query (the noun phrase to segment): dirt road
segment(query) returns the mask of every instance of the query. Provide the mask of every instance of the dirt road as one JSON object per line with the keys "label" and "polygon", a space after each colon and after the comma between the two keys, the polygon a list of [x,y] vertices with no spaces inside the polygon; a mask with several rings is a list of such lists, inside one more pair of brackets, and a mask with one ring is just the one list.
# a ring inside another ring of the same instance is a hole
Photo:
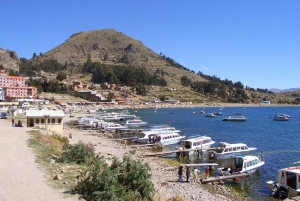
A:
{"label": "dirt road", "polygon": [[35,157],[31,148],[27,146],[27,140],[29,139],[28,128],[24,127],[21,128],[12,126],[9,120],[0,119],[0,176],[1,180],[0,185],[0,201],[43,201],[64,200],[68,201],[79,200],[73,197],[65,198],[63,193],[57,191],[46,184],[46,180],[42,171],[35,162]]}

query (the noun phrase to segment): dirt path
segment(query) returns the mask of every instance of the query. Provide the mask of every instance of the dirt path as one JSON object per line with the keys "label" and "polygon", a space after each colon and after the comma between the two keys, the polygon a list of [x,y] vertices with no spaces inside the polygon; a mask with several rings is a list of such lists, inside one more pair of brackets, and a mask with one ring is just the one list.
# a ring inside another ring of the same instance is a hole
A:
{"label": "dirt path", "polygon": [[27,141],[29,138],[28,129],[25,127],[22,128],[12,127],[9,120],[0,119],[0,140],[1,144],[0,149],[0,176],[1,180],[0,185],[0,200],[11,201],[43,201],[64,200],[68,201],[79,200],[73,197],[65,198],[63,193],[57,191],[46,184],[46,180],[42,171],[38,168],[38,164],[34,162],[35,158],[31,148],[27,146]]}

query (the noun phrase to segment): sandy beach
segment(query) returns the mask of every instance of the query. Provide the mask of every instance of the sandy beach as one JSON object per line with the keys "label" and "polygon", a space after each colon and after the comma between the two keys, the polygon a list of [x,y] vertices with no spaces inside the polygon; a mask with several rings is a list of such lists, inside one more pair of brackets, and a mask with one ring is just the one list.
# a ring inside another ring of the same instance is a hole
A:
{"label": "sandy beach", "polygon": [[[32,130],[25,127],[20,128],[11,126],[11,118],[0,121],[2,131],[0,136],[2,144],[0,148],[2,154],[0,159],[1,163],[0,177],[4,178],[1,183],[0,194],[0,200],[8,200],[12,201],[17,200],[29,201],[36,200],[78,200],[78,196],[72,196],[63,194],[63,190],[52,189],[47,183],[46,173],[35,161],[35,157],[31,148],[27,146],[27,141],[30,137],[27,131]],[[178,168],[171,167],[164,161],[159,158],[151,157],[141,157],[146,150],[137,149],[133,158],[142,160],[150,165],[152,172],[151,180],[154,185],[156,194],[155,197],[156,200],[168,200],[178,195],[185,200],[213,200],[217,201],[226,200],[244,200],[244,198],[239,197],[229,189],[222,185],[216,185],[202,184],[198,182],[181,183],[177,182],[178,178]],[[64,136],[68,137],[70,132],[74,136],[70,143],[76,143],[80,141],[94,145],[95,153],[110,158],[113,156],[120,158],[126,153],[133,149],[115,140],[103,135],[96,131],[72,129],[64,124]],[[71,119],[68,113],[64,119],[65,123],[71,120],[75,120],[80,116],[84,116],[88,114],[76,113]],[[42,133],[46,134],[45,130],[41,130]],[[192,173],[191,180],[193,180]]]}

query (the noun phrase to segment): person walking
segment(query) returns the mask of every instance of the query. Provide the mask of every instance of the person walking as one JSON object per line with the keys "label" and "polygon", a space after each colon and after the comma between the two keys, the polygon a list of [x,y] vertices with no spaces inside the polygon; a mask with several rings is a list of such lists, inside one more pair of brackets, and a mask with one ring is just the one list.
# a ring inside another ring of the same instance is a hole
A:
{"label": "person walking", "polygon": [[14,122],[15,122],[13,118],[12,121],[12,126],[16,125],[15,124]]}
{"label": "person walking", "polygon": [[209,176],[209,168],[208,166],[205,170],[206,178],[206,180]]}
{"label": "person walking", "polygon": [[190,172],[190,168],[188,166],[186,169],[186,182],[189,182]]}
{"label": "person walking", "polygon": [[178,170],[179,177],[178,182],[183,182],[182,176],[183,172],[183,166],[180,166],[179,168],[179,172]]}
{"label": "person walking", "polygon": [[69,139],[72,139],[72,133],[69,134]]}
{"label": "person walking", "polygon": [[193,175],[194,182],[197,182],[198,178],[197,180],[198,173],[202,172],[199,170],[195,167],[194,166]]}

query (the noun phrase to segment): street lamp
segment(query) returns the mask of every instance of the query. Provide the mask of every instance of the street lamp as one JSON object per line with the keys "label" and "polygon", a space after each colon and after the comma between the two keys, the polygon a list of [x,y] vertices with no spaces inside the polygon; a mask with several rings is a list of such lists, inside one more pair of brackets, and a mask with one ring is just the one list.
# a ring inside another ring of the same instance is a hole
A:
{"label": "street lamp", "polygon": [[43,115],[45,119],[45,126],[47,134],[48,136],[48,120],[50,116],[50,114],[46,112],[43,114]]}

